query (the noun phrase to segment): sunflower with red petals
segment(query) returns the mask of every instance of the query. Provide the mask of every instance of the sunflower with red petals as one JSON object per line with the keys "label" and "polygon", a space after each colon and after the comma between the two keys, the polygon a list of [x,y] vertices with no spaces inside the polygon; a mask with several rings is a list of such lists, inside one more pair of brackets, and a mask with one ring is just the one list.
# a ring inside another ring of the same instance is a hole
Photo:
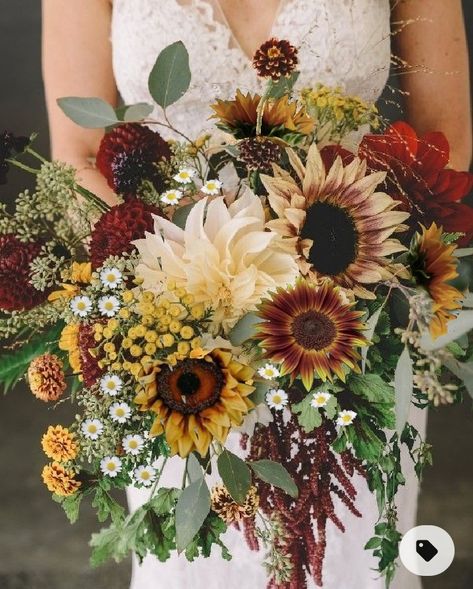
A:
{"label": "sunflower with red petals", "polygon": [[412,231],[419,230],[419,224],[428,226],[433,222],[442,225],[445,231],[464,233],[465,237],[459,243],[469,243],[473,237],[473,207],[461,201],[473,189],[473,175],[467,172],[460,172],[448,168],[450,149],[449,144],[442,132],[431,132],[419,137],[413,128],[405,122],[397,122],[389,127],[383,135],[368,135],[361,141],[359,155],[367,161],[370,168],[375,171],[387,171],[386,190],[393,198],[402,202],[404,207],[411,214],[409,222]]}
{"label": "sunflower with red petals", "polygon": [[332,380],[334,374],[345,382],[345,367],[355,372],[359,372],[358,361],[360,356],[356,348],[369,344],[363,333],[364,326],[361,320],[363,312],[354,310],[352,304],[346,304],[338,288],[326,282],[318,288],[301,279],[294,287],[286,289],[278,289],[271,299],[265,300],[259,308],[258,315],[262,322],[258,324],[258,332],[256,337],[264,351],[264,357],[274,362],[281,363],[281,375],[289,375],[293,381],[299,374],[306,389],[310,390],[316,376],[323,381]]}

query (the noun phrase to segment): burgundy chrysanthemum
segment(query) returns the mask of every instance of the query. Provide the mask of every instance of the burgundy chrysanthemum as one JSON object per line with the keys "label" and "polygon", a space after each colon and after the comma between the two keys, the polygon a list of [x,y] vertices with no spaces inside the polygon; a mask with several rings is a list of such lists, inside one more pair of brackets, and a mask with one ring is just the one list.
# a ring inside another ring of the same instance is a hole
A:
{"label": "burgundy chrysanthemum", "polygon": [[18,136],[18,137],[7,131],[3,131],[0,135],[0,184],[5,184],[7,179],[7,174],[10,166],[6,160],[11,157],[24,151],[29,142],[27,137]]}
{"label": "burgundy chrysanthemum", "polygon": [[411,225],[412,231],[419,229],[419,223],[428,226],[435,222],[448,232],[458,232],[465,233],[464,243],[471,241],[473,234],[473,208],[461,201],[473,188],[473,175],[467,172],[459,172],[448,168],[450,147],[446,138],[441,132],[434,132],[418,137],[414,129],[404,122],[397,122],[387,129],[384,135],[366,135],[361,144],[359,154],[366,159],[370,168],[376,171],[387,171],[386,190],[394,199],[402,201],[404,208],[410,212],[411,216],[407,222]]}
{"label": "burgundy chrysanthemum", "polygon": [[164,184],[163,179],[156,165],[162,160],[171,158],[171,151],[168,144],[159,134],[142,125],[129,123],[121,125],[115,128],[102,139],[98,152],[96,160],[97,167],[107,180],[110,187],[117,193],[126,196],[134,196],[140,184],[144,179],[152,182],[158,191],[162,191]]}
{"label": "burgundy chrysanthemum", "polygon": [[158,208],[144,203],[138,199],[132,198],[121,204],[113,207],[103,215],[96,224],[92,233],[90,247],[90,255],[93,269],[100,267],[109,256],[117,256],[133,251],[134,247],[131,242],[144,237],[146,231],[153,231],[153,214],[160,215],[162,214]]}
{"label": "burgundy chrysanthemum", "polygon": [[295,69],[298,63],[298,51],[293,45],[286,40],[280,40],[275,38],[271,38],[260,46],[253,57],[253,66],[257,71],[258,75],[263,78],[271,78],[274,82],[285,76],[289,76]]}
{"label": "burgundy chrysanthemum", "polygon": [[0,308],[7,311],[28,310],[42,303],[47,296],[47,292],[38,291],[30,284],[30,265],[40,252],[41,244],[36,242],[22,243],[14,234],[0,235]]}
{"label": "burgundy chrysanthemum", "polygon": [[88,387],[93,386],[104,373],[104,370],[100,368],[98,362],[100,358],[94,356],[90,351],[97,347],[97,343],[94,338],[94,330],[93,325],[81,324],[79,328],[79,338],[78,343],[79,347],[81,368],[84,384]]}

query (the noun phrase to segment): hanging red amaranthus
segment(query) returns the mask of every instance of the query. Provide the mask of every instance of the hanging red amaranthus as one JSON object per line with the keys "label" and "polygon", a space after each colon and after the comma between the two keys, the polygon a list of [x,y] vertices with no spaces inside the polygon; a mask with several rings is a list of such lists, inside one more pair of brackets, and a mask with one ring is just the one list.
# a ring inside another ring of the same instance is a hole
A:
{"label": "hanging red amaranthus", "polygon": [[[326,546],[326,527],[329,520],[342,532],[346,531],[344,525],[335,512],[333,499],[336,495],[356,517],[362,517],[354,504],[356,490],[350,479],[355,471],[364,475],[361,463],[348,451],[342,453],[340,461],[330,447],[337,435],[334,424],[327,420],[311,433],[305,433],[293,416],[289,422],[284,421],[281,413],[277,413],[273,422],[267,427],[261,427],[252,438],[248,459],[253,460],[269,459],[284,464],[289,471],[299,489],[299,497],[295,500],[282,491],[261,482],[257,482],[261,510],[268,516],[277,517],[286,532],[283,539],[285,552],[291,559],[292,568],[290,582],[279,583],[272,577],[266,589],[307,589],[307,575],[312,576],[318,586],[323,586],[322,569]],[[245,520],[245,536],[251,549],[258,550],[259,544],[252,521]]]}

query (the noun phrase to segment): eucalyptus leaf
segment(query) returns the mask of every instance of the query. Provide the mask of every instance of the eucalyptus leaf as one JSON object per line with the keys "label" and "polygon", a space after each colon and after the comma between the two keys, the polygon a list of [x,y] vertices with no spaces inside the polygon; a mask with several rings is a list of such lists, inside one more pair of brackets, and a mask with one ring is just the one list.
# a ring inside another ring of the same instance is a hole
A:
{"label": "eucalyptus leaf", "polygon": [[193,539],[200,529],[210,510],[211,501],[210,497],[210,493],[203,477],[193,482],[183,490],[178,500],[175,513],[176,519],[176,545],[178,552],[182,552]]}
{"label": "eucalyptus leaf", "polygon": [[245,462],[240,458],[226,449],[218,456],[217,464],[219,473],[229,493],[236,502],[242,504],[244,503],[251,485],[251,471]]}
{"label": "eucalyptus leaf", "polygon": [[298,489],[293,479],[285,467],[279,463],[265,459],[249,463],[254,473],[258,478],[267,483],[281,489],[294,498],[297,498],[299,493]]}
{"label": "eucalyptus leaf", "polygon": [[469,394],[473,399],[473,362],[461,362],[457,360],[453,359],[446,360],[445,365],[454,375],[462,381]]}
{"label": "eucalyptus leaf", "polygon": [[126,108],[124,115],[124,122],[137,122],[141,121],[145,119],[152,113],[154,109],[153,105],[145,103],[136,103],[138,104],[131,105]]}
{"label": "eucalyptus leaf", "polygon": [[421,339],[421,347],[427,351],[433,351],[441,349],[451,342],[459,338],[473,329],[473,310],[461,311],[456,318],[448,322],[447,327],[447,333],[435,339],[434,340],[428,332],[424,333]]}
{"label": "eucalyptus leaf", "polygon": [[246,341],[254,336],[256,332],[256,325],[262,321],[255,313],[248,313],[242,317],[231,330],[229,334],[230,342],[235,346],[240,346]]}
{"label": "eucalyptus leaf", "polygon": [[57,104],[62,110],[72,121],[81,126],[87,128],[104,128],[112,126],[120,122],[112,106],[100,98],[65,97],[57,99]]}
{"label": "eucalyptus leaf", "polygon": [[269,88],[266,97],[271,99],[276,100],[286,95],[290,94],[301,72],[296,71],[288,76],[284,76],[280,78],[275,82],[271,80]]}
{"label": "eucalyptus leaf", "polygon": [[[371,341],[374,335],[381,313],[383,309],[383,306],[381,306],[371,315],[366,323],[366,331],[364,331],[364,335],[368,341]],[[361,362],[363,375],[365,373],[366,367],[367,356],[369,351],[369,346],[364,346],[361,350]]]}
{"label": "eucalyptus leaf", "polygon": [[179,227],[179,228],[184,229],[186,224],[187,219],[195,203],[191,203],[178,208],[177,209],[172,218],[173,223]]}
{"label": "eucalyptus leaf", "polygon": [[461,248],[455,250],[454,253],[455,256],[460,258],[461,257],[465,257],[472,256],[473,254],[473,248]]}
{"label": "eucalyptus leaf", "polygon": [[463,303],[462,303],[464,307],[473,308],[473,293],[468,293],[469,294],[466,294],[464,300],[463,298]]}
{"label": "eucalyptus leaf", "polygon": [[413,363],[406,345],[400,356],[395,371],[394,381],[395,387],[395,401],[396,429],[399,436],[403,431],[408,418],[413,391]]}
{"label": "eucalyptus leaf", "polygon": [[191,453],[188,458],[186,467],[187,469],[187,474],[191,482],[193,482],[197,480],[203,476],[203,472],[202,467],[200,463],[195,454]]}
{"label": "eucalyptus leaf", "polygon": [[191,79],[191,74],[189,64],[189,55],[182,41],[177,41],[164,49],[159,55],[150,75],[148,83],[149,89],[151,95],[158,105],[165,109],[177,101],[185,94],[189,87]]}

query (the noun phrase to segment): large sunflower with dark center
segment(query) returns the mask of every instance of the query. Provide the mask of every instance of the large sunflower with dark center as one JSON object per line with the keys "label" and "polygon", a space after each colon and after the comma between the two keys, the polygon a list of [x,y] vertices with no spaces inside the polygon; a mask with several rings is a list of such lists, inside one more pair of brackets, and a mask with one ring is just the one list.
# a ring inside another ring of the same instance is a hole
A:
{"label": "large sunflower with dark center", "polygon": [[172,367],[165,364],[156,365],[142,380],[142,389],[134,399],[142,410],[156,412],[156,418],[151,430],[151,436],[164,434],[173,454],[185,457],[195,450],[203,456],[207,454],[211,442],[214,438],[224,444],[231,428],[242,424],[243,418],[254,405],[248,396],[255,390],[251,383],[255,371],[248,366],[238,362],[230,352],[218,349],[209,352],[193,353],[194,357],[184,359]]}
{"label": "large sunflower with dark center", "polygon": [[359,371],[357,362],[360,358],[357,347],[367,345],[367,341],[362,332],[364,326],[360,319],[362,312],[354,310],[352,305],[343,302],[337,288],[327,282],[318,288],[301,279],[294,287],[278,290],[272,298],[263,302],[259,309],[258,314],[262,321],[258,326],[257,338],[264,349],[266,358],[281,364],[281,374],[290,376],[293,381],[299,374],[307,390],[311,389],[315,376],[323,381],[332,380],[334,374],[344,381],[345,377],[344,365],[353,371]]}
{"label": "large sunflower with dark center", "polygon": [[[268,227],[291,239],[290,244],[295,250],[302,275],[315,282],[328,278],[333,282],[353,291],[358,297],[375,298],[368,286],[392,278],[394,270],[390,256],[406,249],[392,235],[406,228],[402,223],[409,217],[408,213],[394,210],[399,203],[383,192],[374,192],[384,178],[383,172],[366,175],[366,164],[356,157],[346,167],[338,156],[327,171],[317,148],[314,143],[309,150],[305,166],[293,150],[288,150],[289,159],[294,172],[292,176],[276,168],[273,176],[261,176],[268,193],[269,204],[277,217],[268,223]],[[399,272],[400,268],[396,267],[395,272]]]}

